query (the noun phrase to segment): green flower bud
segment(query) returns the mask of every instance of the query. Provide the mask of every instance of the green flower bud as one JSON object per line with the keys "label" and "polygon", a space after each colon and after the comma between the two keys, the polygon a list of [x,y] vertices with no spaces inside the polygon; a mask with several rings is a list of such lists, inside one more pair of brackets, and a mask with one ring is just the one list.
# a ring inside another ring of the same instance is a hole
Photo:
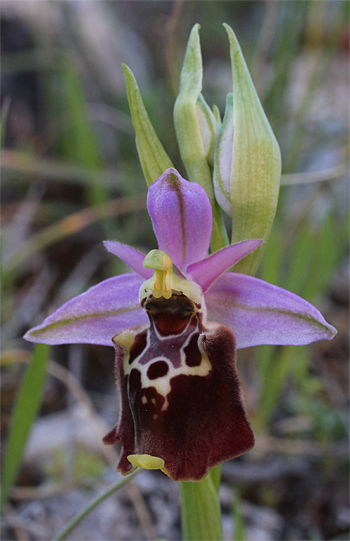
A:
{"label": "green flower bud", "polygon": [[219,129],[219,125],[215,116],[206,102],[202,94],[200,94],[197,101],[196,106],[197,116],[199,123],[200,130],[204,151],[207,161],[211,167],[213,166],[214,152],[215,144]]}
{"label": "green flower bud", "polygon": [[176,134],[182,160],[185,166],[189,180],[201,184],[208,196],[213,210],[213,230],[211,242],[212,252],[217,250],[228,244],[228,239],[222,216],[221,210],[215,198],[210,164],[212,159],[212,150],[218,128],[218,124],[214,115],[201,95],[202,85],[202,61],[199,36],[200,25],[196,24],[190,34],[181,75],[179,95],[176,100],[174,110],[174,119]]}
{"label": "green flower bud", "polygon": [[262,245],[254,252],[235,265],[234,270],[246,274],[254,274],[261,260],[274,218],[277,205],[281,172],[281,158],[278,144],[263,110],[235,35],[230,26],[223,24],[229,36],[233,81],[233,94],[228,95],[225,115],[216,144],[214,162],[214,176],[215,194],[220,205],[232,218],[232,243],[255,238],[264,239]]}
{"label": "green flower bud", "polygon": [[230,198],[231,189],[230,189],[232,165],[233,135],[233,94],[231,93],[227,95],[225,114],[217,140],[215,149],[214,168],[213,178],[214,182],[215,195],[218,202],[222,209],[230,216],[232,216],[231,197]]}

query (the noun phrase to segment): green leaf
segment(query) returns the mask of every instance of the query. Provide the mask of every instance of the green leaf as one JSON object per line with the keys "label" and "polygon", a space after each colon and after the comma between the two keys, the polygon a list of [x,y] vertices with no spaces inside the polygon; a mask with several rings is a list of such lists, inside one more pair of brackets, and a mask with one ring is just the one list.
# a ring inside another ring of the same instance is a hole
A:
{"label": "green leaf", "polygon": [[32,359],[20,386],[12,417],[10,429],[7,442],[2,479],[2,505],[6,502],[9,492],[17,477],[25,448],[32,424],[36,416],[40,406],[42,397],[50,348],[46,345],[41,344],[37,344],[34,349]]}
{"label": "green leaf", "polygon": [[220,505],[217,491],[215,487],[210,474],[198,482],[180,482],[181,513],[182,521],[182,536],[184,541],[219,541],[223,539]]}
{"label": "green leaf", "polygon": [[135,78],[131,70],[124,64],[123,65],[128,100],[133,124],[136,137],[136,144],[143,172],[148,186],[164,173],[165,170],[174,166],[164,149],[155,132],[143,103],[141,95]]}

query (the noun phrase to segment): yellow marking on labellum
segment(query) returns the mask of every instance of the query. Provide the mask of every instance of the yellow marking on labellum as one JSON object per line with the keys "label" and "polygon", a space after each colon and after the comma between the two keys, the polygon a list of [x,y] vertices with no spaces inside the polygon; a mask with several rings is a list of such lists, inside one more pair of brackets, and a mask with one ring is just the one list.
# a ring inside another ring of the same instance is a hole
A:
{"label": "yellow marking on labellum", "polygon": [[172,296],[173,276],[173,267],[171,258],[166,253],[161,250],[152,250],[145,258],[143,262],[143,267],[154,269],[154,276],[149,282],[152,289],[152,293],[155,298],[163,297],[168,299]]}
{"label": "yellow marking on labellum", "polygon": [[135,337],[138,333],[135,331],[124,331],[119,334],[115,335],[112,339],[113,343],[117,344],[121,347],[128,353],[134,341]]}
{"label": "yellow marking on labellum", "polygon": [[152,470],[159,469],[163,470],[164,466],[164,460],[158,457],[156,457],[146,454],[135,454],[131,455],[128,455],[127,458],[131,464],[135,467],[140,467],[146,469],[150,469]]}

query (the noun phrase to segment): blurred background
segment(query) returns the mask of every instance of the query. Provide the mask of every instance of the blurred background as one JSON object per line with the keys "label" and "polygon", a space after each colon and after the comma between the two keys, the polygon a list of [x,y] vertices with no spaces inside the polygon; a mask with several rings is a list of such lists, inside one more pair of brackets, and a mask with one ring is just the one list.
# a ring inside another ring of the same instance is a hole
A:
{"label": "blurred background", "polygon": [[[193,24],[200,22],[204,70],[203,93],[209,105],[217,104],[223,116],[226,94],[232,91],[228,41],[222,23],[227,22],[236,33],[261,100],[281,148],[283,160],[282,188],[277,215],[258,277],[293,291],[316,305],[339,333],[333,340],[304,347],[263,346],[238,351],[238,367],[249,417],[257,438],[255,450],[222,466],[221,498],[225,540],[332,540],[349,538],[348,474],[348,331],[349,281],[348,240],[349,73],[349,3],[335,0],[271,1],[84,1],[3,1],[1,17],[2,68],[1,96],[2,180],[2,327],[1,434],[4,459],[3,480],[8,497],[2,512],[2,540],[51,540],[68,521],[101,490],[115,481],[118,450],[102,447],[101,438],[118,420],[118,399],[114,381],[112,348],[81,345],[33,348],[21,336],[62,303],[103,279],[129,269],[103,249],[102,239],[117,240],[147,251],[157,246],[145,205],[146,186],[137,155],[123,76],[122,61],[133,70],[155,130],[176,167],[185,176],[176,143],[172,115],[186,43]],[[144,472],[87,516],[68,539],[80,540],[177,540],[181,538],[178,485],[159,472]]]}

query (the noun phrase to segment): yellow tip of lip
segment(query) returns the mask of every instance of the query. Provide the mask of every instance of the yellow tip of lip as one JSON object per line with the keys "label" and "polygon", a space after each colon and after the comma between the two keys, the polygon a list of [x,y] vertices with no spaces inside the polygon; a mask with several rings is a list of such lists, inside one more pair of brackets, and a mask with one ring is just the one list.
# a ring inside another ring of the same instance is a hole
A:
{"label": "yellow tip of lip", "polygon": [[131,464],[135,467],[140,467],[144,469],[152,469],[150,470],[160,469],[164,468],[164,460],[158,457],[156,457],[146,454],[135,454],[133,455],[128,455],[127,458]]}

